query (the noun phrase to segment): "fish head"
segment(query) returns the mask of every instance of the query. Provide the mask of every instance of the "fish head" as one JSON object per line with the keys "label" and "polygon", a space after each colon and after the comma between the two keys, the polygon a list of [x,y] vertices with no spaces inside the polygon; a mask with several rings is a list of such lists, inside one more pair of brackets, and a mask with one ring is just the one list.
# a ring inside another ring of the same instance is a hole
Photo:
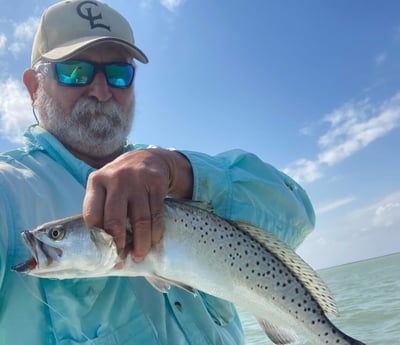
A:
{"label": "fish head", "polygon": [[113,268],[119,259],[115,243],[112,236],[108,234],[103,230],[98,228],[88,228],[81,216],[75,216],[47,223],[40,226],[34,229],[23,231],[21,234],[23,241],[34,257],[21,264],[13,267],[13,270],[19,272],[35,276],[61,279],[85,277],[95,277]]}

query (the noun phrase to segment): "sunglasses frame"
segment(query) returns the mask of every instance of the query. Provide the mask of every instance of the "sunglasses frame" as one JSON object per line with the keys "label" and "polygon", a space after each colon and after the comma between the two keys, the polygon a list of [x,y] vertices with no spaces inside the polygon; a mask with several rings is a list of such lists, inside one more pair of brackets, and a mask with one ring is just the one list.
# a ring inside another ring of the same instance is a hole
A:
{"label": "sunglasses frame", "polygon": [[[39,62],[34,68],[35,71],[41,74],[56,80],[61,85],[71,87],[84,87],[90,85],[99,71],[103,72],[106,80],[107,84],[111,87],[122,89],[129,88],[132,84],[135,76],[136,68],[135,64],[124,62],[119,62],[97,63],[92,62],[92,61],[76,59],[65,60],[67,61],[57,62]],[[93,66],[93,75],[83,84],[69,84],[61,81],[59,75],[57,71],[57,65],[67,63],[69,62],[86,63]],[[106,71],[106,67],[111,65],[115,65],[130,66],[132,69],[132,76],[128,84],[123,86],[115,85],[109,82],[109,78]]]}

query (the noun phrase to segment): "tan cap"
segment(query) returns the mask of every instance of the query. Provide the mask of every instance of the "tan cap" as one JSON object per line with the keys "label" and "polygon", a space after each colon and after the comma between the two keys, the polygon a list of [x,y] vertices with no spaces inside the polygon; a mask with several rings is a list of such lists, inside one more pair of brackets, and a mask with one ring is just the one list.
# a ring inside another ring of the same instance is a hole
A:
{"label": "tan cap", "polygon": [[52,62],[57,62],[67,59],[84,50],[101,42],[114,42],[122,45],[131,53],[133,57],[143,63],[147,63],[148,59],[144,53],[138,48],[135,45],[132,29],[126,19],[116,11],[107,5],[97,0],[64,0],[53,5],[44,12],[39,25],[33,44],[31,62],[33,67],[39,60],[46,60]]}

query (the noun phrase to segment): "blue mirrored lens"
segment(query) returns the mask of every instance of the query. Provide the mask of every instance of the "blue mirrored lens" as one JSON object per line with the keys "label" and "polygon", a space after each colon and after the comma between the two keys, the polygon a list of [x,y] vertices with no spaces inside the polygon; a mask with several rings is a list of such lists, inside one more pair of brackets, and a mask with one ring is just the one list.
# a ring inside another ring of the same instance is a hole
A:
{"label": "blue mirrored lens", "polygon": [[74,86],[79,85],[86,85],[90,83],[93,79],[94,71],[95,66],[90,63],[82,61],[66,61],[68,62],[56,63],[56,71],[59,82],[66,85],[70,85]]}
{"label": "blue mirrored lens", "polygon": [[93,80],[97,72],[101,71],[105,74],[107,82],[110,86],[120,88],[127,88],[132,84],[134,77],[135,70],[134,66],[128,63],[119,63],[97,64],[85,61],[75,60],[71,60],[55,64],[56,74],[59,82],[64,85],[71,86],[85,86],[90,84]]}
{"label": "blue mirrored lens", "polygon": [[125,64],[116,63],[110,64],[105,65],[105,72],[109,85],[122,88],[129,87],[133,81],[134,75],[134,67],[129,64]]}

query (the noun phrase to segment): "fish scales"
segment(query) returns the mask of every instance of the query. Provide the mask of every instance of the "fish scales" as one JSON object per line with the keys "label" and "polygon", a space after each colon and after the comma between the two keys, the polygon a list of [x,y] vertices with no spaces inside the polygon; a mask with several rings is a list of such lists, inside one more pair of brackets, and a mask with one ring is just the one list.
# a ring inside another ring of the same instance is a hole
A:
{"label": "fish scales", "polygon": [[[230,301],[243,308],[251,311],[259,318],[264,318],[268,309],[268,318],[279,324],[290,324],[294,329],[300,323],[318,338],[314,340],[322,344],[359,344],[337,329],[326,316],[322,308],[305,287],[303,282],[273,253],[269,251],[265,244],[252,237],[246,228],[207,212],[201,209],[195,210],[190,206],[170,203],[166,208],[166,219],[174,219],[175,229],[180,228],[180,242],[185,236],[191,244],[187,248],[193,247],[198,262],[202,262],[202,267],[212,267],[219,266],[219,274],[213,277],[214,284],[209,284],[210,273],[199,270],[197,277],[197,285],[207,286],[209,293]],[[160,274],[169,276],[170,272],[164,271]],[[179,263],[175,262],[172,266],[176,269]],[[167,236],[164,243],[170,241]],[[274,238],[275,242],[280,243],[278,239]],[[182,276],[181,281],[188,279]],[[328,298],[322,294],[320,298]],[[192,266],[191,269],[199,269]],[[195,287],[201,290],[200,286]]]}
{"label": "fish scales", "polygon": [[[25,233],[26,243],[36,257],[36,265],[30,259],[28,264],[19,265],[14,269],[28,274],[54,278],[66,278],[104,276],[144,276],[154,287],[165,293],[171,285],[176,285],[194,294],[199,290],[232,302],[253,313],[268,336],[275,344],[289,344],[298,341],[298,334],[304,335],[315,344],[363,345],[364,344],[344,334],[327,318],[326,313],[336,313],[336,308],[328,289],[313,270],[285,244],[274,236],[249,224],[237,223],[223,219],[196,203],[166,199],[164,213],[165,228],[162,241],[153,247],[141,263],[126,259],[123,269],[116,269],[115,265],[120,263],[121,259],[116,252],[114,240],[101,229],[87,229],[82,219],[78,217],[51,222]],[[87,243],[84,251],[74,249],[80,242],[94,241],[94,245]],[[59,237],[57,241],[50,242],[47,237],[56,233]],[[93,250],[94,265],[90,267],[90,254]],[[79,256],[85,251],[85,257],[81,260]],[[60,253],[61,257],[53,257]],[[84,264],[84,269],[78,270]],[[89,231],[90,236],[84,234]],[[49,249],[53,245],[56,249]]]}

